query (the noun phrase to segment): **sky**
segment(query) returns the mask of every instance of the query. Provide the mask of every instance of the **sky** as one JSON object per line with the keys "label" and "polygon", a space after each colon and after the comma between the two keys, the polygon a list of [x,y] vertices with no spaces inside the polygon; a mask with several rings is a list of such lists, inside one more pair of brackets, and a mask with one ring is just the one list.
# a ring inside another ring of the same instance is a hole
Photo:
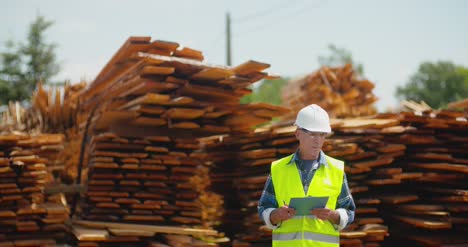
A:
{"label": "sky", "polygon": [[297,77],[312,73],[319,68],[318,57],[329,55],[328,45],[332,44],[351,52],[355,61],[363,65],[365,77],[377,85],[373,92],[378,98],[377,107],[381,112],[399,105],[394,93],[397,86],[404,85],[422,62],[450,61],[468,68],[468,1],[462,0],[290,0],[173,0],[169,1],[149,0],[85,0],[75,1],[53,0],[0,0],[0,52],[5,49],[6,40],[25,42],[29,25],[39,14],[55,23],[46,32],[46,41],[56,43],[58,60],[62,69],[56,80],[70,80],[73,84],[83,79],[91,81],[129,36],[151,36],[153,40],[163,40],[172,41],[203,52],[206,63],[226,65],[226,51],[225,28],[226,13],[230,12],[232,35],[232,64],[237,65],[252,59],[270,64],[268,72],[282,76]]}

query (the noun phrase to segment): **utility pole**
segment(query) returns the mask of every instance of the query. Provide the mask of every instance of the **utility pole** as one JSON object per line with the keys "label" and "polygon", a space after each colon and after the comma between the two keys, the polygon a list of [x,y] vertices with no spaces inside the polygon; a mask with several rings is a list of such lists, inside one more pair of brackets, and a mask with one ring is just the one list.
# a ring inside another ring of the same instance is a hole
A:
{"label": "utility pole", "polygon": [[231,23],[230,14],[228,11],[226,14],[226,63],[229,67],[230,66],[232,65],[231,54]]}

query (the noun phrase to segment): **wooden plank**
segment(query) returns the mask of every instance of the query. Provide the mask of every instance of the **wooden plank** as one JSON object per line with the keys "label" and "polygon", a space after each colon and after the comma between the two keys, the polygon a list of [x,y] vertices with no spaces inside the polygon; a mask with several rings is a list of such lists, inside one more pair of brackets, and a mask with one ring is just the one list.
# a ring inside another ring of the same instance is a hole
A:
{"label": "wooden plank", "polygon": [[164,92],[166,93],[171,91],[179,87],[179,85],[173,83],[167,82],[161,82],[159,81],[146,79],[138,76],[129,80],[125,83],[125,89],[118,94],[121,98],[130,95],[142,95],[148,93],[160,93]]}
{"label": "wooden plank", "polygon": [[132,122],[131,120],[131,124],[139,126],[162,126],[167,124],[167,122],[165,119],[161,118],[140,117],[139,117],[137,118],[135,118]]}
{"label": "wooden plank", "polygon": [[352,166],[358,168],[369,168],[386,165],[390,164],[394,161],[393,160],[392,158],[387,158],[383,159],[378,159],[370,161],[353,163]]}
{"label": "wooden plank", "polygon": [[233,95],[231,91],[213,87],[188,84],[177,90],[180,94],[180,95],[192,97],[192,98],[203,101],[208,102],[212,101],[217,102],[222,102],[226,104],[233,103],[239,103],[239,97]]}
{"label": "wooden plank", "polygon": [[367,234],[366,232],[360,231],[353,231],[349,232],[343,231],[344,232],[340,232],[340,237],[347,239],[362,238],[366,236]]}
{"label": "wooden plank", "polygon": [[250,60],[233,68],[232,69],[233,72],[237,75],[238,75],[242,76],[247,75],[253,72],[257,72],[262,71],[270,67],[270,65],[265,63],[258,62],[256,61]]}
{"label": "wooden plank", "polygon": [[388,153],[402,151],[406,150],[406,146],[401,144],[389,144],[391,145],[386,145],[383,147],[382,147],[375,149],[379,152],[384,153]]}
{"label": "wooden plank", "polygon": [[466,165],[455,164],[447,163],[411,163],[406,165],[409,167],[424,168],[424,169],[435,170],[450,171],[468,174],[468,166]]}
{"label": "wooden plank", "polygon": [[172,122],[168,124],[169,128],[186,129],[196,129],[200,128],[200,125],[198,123],[192,122],[182,122],[172,123]]}
{"label": "wooden plank", "polygon": [[103,113],[102,114],[102,115],[96,123],[96,128],[99,129],[104,129],[109,127],[111,123],[115,122],[119,122],[121,121],[126,122],[136,118],[139,114],[135,112],[119,111],[107,111]]}
{"label": "wooden plank", "polygon": [[193,59],[199,61],[203,61],[204,59],[204,57],[201,51],[196,50],[185,47],[184,48],[175,50],[173,54],[173,56],[177,57]]}
{"label": "wooden plank", "polygon": [[468,108],[468,98],[465,98],[465,99],[455,102],[450,103],[446,106],[450,109],[452,109],[459,108],[464,109]]}
{"label": "wooden plank", "polygon": [[110,227],[109,232],[116,236],[128,236],[147,237],[153,237],[155,234],[155,232],[151,232],[139,230],[125,229],[117,229],[111,228]]}
{"label": "wooden plank", "polygon": [[393,217],[398,220],[402,222],[406,223],[419,228],[432,229],[450,229],[452,226],[450,222],[436,221],[430,221],[422,219],[411,217],[394,215]]}
{"label": "wooden plank", "polygon": [[169,75],[174,73],[175,72],[175,68],[171,67],[157,66],[151,65],[147,65],[143,67],[140,72],[141,75]]}
{"label": "wooden plank", "polygon": [[206,68],[201,71],[189,77],[194,80],[207,81],[216,81],[226,79],[233,75],[233,72],[227,69],[221,68]]}
{"label": "wooden plank", "polygon": [[100,241],[105,240],[109,238],[109,234],[107,230],[92,229],[80,227],[78,226],[72,226],[72,231],[76,238],[80,241]]}
{"label": "wooden plank", "polygon": [[163,117],[166,117],[172,119],[193,119],[201,117],[205,112],[205,111],[201,109],[187,108],[178,108],[174,107],[169,109],[163,114]]}
{"label": "wooden plank", "polygon": [[126,110],[130,111],[134,111],[139,113],[144,114],[160,115],[165,112],[165,108],[160,106],[150,105],[136,105],[132,107],[130,107]]}
{"label": "wooden plank", "polygon": [[389,195],[385,196],[379,196],[379,198],[383,203],[394,204],[398,204],[410,202],[418,200],[420,198],[416,195]]}
{"label": "wooden plank", "polygon": [[122,109],[125,109],[131,106],[137,105],[140,104],[160,104],[169,102],[170,98],[170,96],[168,95],[159,94],[155,93],[149,93],[145,95],[144,95],[133,100],[122,106]]}

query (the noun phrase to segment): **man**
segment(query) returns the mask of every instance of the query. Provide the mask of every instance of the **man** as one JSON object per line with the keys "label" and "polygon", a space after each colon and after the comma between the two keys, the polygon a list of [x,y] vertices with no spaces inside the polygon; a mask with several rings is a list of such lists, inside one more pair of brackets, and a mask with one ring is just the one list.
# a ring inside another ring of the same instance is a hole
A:
{"label": "man", "polygon": [[[324,154],[321,149],[326,137],[331,131],[329,116],[320,106],[313,104],[300,110],[295,121],[297,128],[295,135],[299,142],[299,147],[295,153],[273,162],[271,166],[271,172],[268,178],[258,206],[259,214],[267,226],[273,230],[272,242],[274,247],[309,246],[339,246],[339,231],[343,229],[354,220],[355,205],[349,189],[342,161],[332,158]],[[311,210],[310,215],[304,216],[296,216],[296,210],[288,207],[290,199],[294,197],[308,197],[306,196],[329,197],[325,208],[318,208]]]}

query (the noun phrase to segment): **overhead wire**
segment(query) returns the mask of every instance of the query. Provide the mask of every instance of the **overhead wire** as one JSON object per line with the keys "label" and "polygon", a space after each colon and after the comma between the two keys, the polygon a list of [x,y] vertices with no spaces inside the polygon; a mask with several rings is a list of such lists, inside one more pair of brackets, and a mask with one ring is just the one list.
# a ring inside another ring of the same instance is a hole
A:
{"label": "overhead wire", "polygon": [[327,2],[324,0],[319,0],[319,2],[316,2],[312,5],[307,6],[286,15],[276,17],[276,21],[271,22],[261,25],[255,27],[246,31],[241,32],[239,33],[235,33],[235,35],[233,35],[233,38],[238,38],[250,33],[255,32],[257,32],[265,29],[277,24],[280,20],[283,23],[289,21],[314,8],[322,7],[322,5]]}
{"label": "overhead wire", "polygon": [[279,4],[269,8],[265,10],[260,11],[243,16],[242,17],[233,19],[232,21],[236,23],[241,23],[249,21],[263,17],[273,13],[279,9],[286,9],[290,7],[294,7],[300,1],[296,0],[295,1],[287,0]]}

